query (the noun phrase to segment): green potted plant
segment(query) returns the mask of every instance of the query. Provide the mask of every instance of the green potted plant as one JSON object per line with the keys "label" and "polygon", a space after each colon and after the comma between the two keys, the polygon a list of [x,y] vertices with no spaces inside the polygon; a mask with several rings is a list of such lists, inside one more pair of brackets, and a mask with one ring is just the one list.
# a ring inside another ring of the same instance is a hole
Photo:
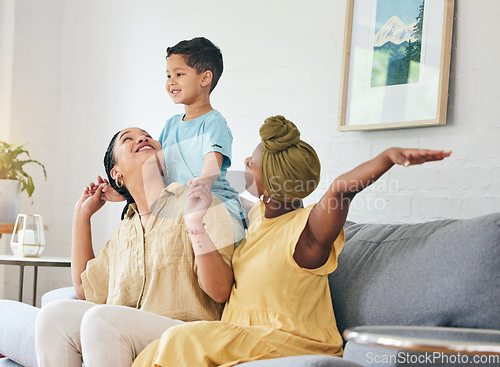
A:
{"label": "green potted plant", "polygon": [[24,165],[33,163],[39,165],[43,170],[44,175],[46,180],[46,171],[44,165],[35,160],[31,159],[29,152],[24,149],[24,145],[15,146],[0,140],[0,223],[14,223],[16,219],[19,210],[20,196],[21,191],[25,190],[31,198],[35,188],[32,177],[24,171]]}

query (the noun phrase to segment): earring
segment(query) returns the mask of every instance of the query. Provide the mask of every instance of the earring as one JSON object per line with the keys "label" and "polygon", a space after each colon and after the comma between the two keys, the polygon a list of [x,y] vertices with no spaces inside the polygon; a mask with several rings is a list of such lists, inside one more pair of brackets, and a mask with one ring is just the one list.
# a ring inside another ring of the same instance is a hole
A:
{"label": "earring", "polygon": [[115,183],[118,188],[121,188],[123,185],[123,178],[120,182],[119,180],[120,176],[117,176],[115,179]]}
{"label": "earring", "polygon": [[269,204],[271,200],[271,199],[269,196],[267,201],[264,201],[264,194],[263,194],[258,198],[265,204]]}

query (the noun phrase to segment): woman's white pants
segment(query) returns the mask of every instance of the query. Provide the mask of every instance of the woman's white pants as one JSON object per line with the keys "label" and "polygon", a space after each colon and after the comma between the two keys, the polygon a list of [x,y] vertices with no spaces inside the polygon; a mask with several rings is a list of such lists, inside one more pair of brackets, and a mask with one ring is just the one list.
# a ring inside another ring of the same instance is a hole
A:
{"label": "woman's white pants", "polygon": [[104,366],[129,367],[140,352],[151,342],[161,337],[162,333],[167,329],[183,322],[125,306],[103,305],[98,305],[84,301],[74,300],[60,300],[49,303],[40,310],[36,320],[36,332],[35,341],[39,367],[81,367],[83,362],[86,367],[100,367]]}

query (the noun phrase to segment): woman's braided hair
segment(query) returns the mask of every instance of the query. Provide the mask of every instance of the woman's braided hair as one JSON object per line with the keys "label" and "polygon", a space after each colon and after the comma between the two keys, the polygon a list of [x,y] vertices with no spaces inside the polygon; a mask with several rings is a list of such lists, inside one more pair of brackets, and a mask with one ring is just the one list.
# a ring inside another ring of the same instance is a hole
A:
{"label": "woman's braided hair", "polygon": [[125,207],[122,212],[121,219],[125,217],[128,210],[129,205],[135,202],[127,188],[123,185],[122,187],[118,187],[115,181],[111,175],[111,171],[115,165],[116,161],[114,153],[114,149],[116,141],[120,132],[117,132],[113,137],[110,142],[104,157],[104,165],[108,180],[113,189],[126,198],[127,202]]}

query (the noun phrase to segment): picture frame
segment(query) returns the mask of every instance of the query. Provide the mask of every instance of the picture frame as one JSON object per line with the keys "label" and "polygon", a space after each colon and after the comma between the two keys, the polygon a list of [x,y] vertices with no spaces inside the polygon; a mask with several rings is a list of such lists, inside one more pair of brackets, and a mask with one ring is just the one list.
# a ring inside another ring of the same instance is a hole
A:
{"label": "picture frame", "polygon": [[454,0],[347,0],[344,40],[338,127],[338,131],[392,129],[416,127],[445,125],[446,121],[454,10]]}

